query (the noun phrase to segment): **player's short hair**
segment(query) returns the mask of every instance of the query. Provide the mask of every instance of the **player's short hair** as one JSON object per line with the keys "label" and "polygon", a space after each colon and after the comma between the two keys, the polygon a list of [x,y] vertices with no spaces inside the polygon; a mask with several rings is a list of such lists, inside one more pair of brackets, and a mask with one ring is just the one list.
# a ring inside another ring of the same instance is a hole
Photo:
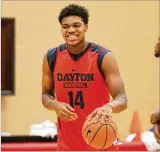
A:
{"label": "player's short hair", "polygon": [[89,16],[88,10],[84,7],[76,4],[71,4],[67,6],[62,9],[59,15],[58,19],[60,23],[61,24],[62,24],[62,20],[64,17],[71,16],[77,16],[81,17],[84,23],[87,24],[88,24]]}

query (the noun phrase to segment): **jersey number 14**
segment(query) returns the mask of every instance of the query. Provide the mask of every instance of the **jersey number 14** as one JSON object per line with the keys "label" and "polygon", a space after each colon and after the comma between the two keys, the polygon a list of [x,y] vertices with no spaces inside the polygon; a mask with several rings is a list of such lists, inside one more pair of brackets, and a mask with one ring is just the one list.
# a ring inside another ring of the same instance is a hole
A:
{"label": "jersey number 14", "polygon": [[74,106],[80,106],[81,109],[84,109],[84,104],[85,106],[83,99],[83,95],[82,91],[78,91],[76,94],[75,101],[73,98],[73,92],[72,91],[68,92],[68,93],[70,105],[74,108]]}

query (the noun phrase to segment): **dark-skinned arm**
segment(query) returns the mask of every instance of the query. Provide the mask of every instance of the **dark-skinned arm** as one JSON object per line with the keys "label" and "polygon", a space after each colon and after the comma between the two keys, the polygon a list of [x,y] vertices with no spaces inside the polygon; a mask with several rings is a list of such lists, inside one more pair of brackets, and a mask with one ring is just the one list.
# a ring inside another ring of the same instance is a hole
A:
{"label": "dark-skinned arm", "polygon": [[120,74],[119,70],[118,65],[114,57],[111,52],[108,52],[104,57],[102,63],[102,70],[104,74],[107,86],[108,86],[110,93],[113,99],[113,100],[105,105],[106,107],[110,106],[112,109],[112,113],[118,113],[126,109],[127,107],[127,98],[125,90],[124,83],[120,75]]}

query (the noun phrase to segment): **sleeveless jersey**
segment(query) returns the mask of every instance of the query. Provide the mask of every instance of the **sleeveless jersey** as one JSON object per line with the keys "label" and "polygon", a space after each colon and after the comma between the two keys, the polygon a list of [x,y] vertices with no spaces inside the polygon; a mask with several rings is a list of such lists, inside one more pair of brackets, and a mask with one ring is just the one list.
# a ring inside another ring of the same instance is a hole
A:
{"label": "sleeveless jersey", "polygon": [[101,69],[101,64],[104,56],[109,50],[102,47],[96,44],[92,43],[88,49],[79,59],[75,61],[71,56],[67,48],[66,44],[63,44],[56,48],[52,49],[48,51],[48,62],[53,73],[55,90],[55,94],[58,101],[70,104],[75,110],[75,114],[76,112],[78,116],[77,120],[66,122],[58,118],[58,150],[94,150],[86,144],[82,136],[82,127],[84,122],[89,114],[95,109],[102,106],[111,100],[109,99],[110,95]]}

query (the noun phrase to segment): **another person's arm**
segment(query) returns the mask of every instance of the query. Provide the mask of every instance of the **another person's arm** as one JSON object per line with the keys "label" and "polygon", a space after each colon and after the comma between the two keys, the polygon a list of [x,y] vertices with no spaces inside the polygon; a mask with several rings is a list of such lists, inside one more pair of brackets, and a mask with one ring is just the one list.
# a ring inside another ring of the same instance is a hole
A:
{"label": "another person's arm", "polygon": [[[158,143],[160,144],[160,111],[158,111],[154,113],[150,116],[150,121],[153,125],[154,129],[154,135]],[[158,40],[155,46],[155,55],[154,53],[155,57],[159,58],[160,56],[160,37],[159,35]]]}
{"label": "another person's arm", "polygon": [[160,111],[156,111],[158,112],[153,113],[150,118],[150,122],[153,124],[158,121],[160,121]]}
{"label": "another person's arm", "polygon": [[158,143],[160,144],[160,120],[158,121],[153,124],[154,128],[154,135]]}
{"label": "another person's arm", "polygon": [[153,124],[154,134],[154,135],[158,143],[160,144],[160,111],[156,111],[158,112],[153,113],[150,118],[150,122]]}
{"label": "another person's arm", "polygon": [[154,53],[155,57],[159,58],[160,56],[160,37],[159,35],[158,40],[155,46],[155,55]]}

